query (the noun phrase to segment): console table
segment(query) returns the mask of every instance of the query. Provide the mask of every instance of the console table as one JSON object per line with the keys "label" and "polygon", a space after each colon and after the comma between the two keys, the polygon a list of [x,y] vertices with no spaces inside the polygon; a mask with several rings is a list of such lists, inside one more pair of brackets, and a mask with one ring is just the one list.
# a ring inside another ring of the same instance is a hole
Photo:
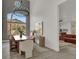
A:
{"label": "console table", "polygon": [[45,47],[45,37],[43,36],[39,36],[39,38],[35,38],[35,41],[39,46],[44,47]]}
{"label": "console table", "polygon": [[44,47],[45,47],[45,37],[41,36],[40,37],[39,42],[39,46]]}

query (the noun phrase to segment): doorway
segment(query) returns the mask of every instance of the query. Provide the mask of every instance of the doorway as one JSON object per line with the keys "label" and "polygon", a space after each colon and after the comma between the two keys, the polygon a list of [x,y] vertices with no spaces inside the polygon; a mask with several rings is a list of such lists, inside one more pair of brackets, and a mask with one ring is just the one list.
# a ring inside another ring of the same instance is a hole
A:
{"label": "doorway", "polygon": [[[68,47],[69,49],[70,46],[74,46],[75,48],[76,40],[76,34],[74,33],[73,35],[73,32],[77,31],[75,30],[72,32],[73,28],[72,30],[73,27],[75,29],[74,27],[75,25],[74,24],[76,24],[72,22],[74,21],[76,20],[75,17],[76,19],[75,14],[75,0],[69,0],[71,1],[66,1],[58,5],[58,14],[59,12],[58,16],[59,20],[58,18],[59,23],[58,21],[59,25],[59,45],[60,49],[64,47]],[[72,23],[73,23],[74,26],[72,27]],[[74,9],[74,10],[73,11],[73,9]],[[74,15],[74,16],[73,17],[73,15]],[[74,20],[73,21],[73,19],[74,19]]]}

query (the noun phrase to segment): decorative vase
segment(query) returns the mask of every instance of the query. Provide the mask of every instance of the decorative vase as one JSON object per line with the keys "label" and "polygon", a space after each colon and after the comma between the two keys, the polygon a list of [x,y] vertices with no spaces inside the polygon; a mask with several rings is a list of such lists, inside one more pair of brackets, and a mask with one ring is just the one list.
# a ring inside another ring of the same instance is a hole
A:
{"label": "decorative vase", "polygon": [[22,32],[20,35],[20,38],[22,38]]}

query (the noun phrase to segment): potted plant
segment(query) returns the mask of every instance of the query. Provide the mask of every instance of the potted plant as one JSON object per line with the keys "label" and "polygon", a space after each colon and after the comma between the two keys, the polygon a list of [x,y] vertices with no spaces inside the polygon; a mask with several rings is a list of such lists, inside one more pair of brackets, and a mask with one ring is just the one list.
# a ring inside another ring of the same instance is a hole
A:
{"label": "potted plant", "polygon": [[32,31],[33,35],[34,34],[38,32],[35,30]]}
{"label": "potted plant", "polygon": [[20,34],[20,38],[22,38],[22,36],[24,33],[23,29],[21,28],[23,27],[18,27],[18,29],[17,29]]}

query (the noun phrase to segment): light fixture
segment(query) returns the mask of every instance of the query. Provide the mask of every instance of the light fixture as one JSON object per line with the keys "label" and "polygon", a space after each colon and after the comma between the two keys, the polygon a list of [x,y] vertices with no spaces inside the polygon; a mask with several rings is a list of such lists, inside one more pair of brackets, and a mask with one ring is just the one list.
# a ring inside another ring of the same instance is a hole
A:
{"label": "light fixture", "polygon": [[24,7],[23,0],[19,0],[21,1],[15,1],[14,6],[15,4],[15,8],[14,11],[18,11],[22,12],[22,11],[27,13],[28,15],[29,13],[29,8],[27,7],[28,8]]}

